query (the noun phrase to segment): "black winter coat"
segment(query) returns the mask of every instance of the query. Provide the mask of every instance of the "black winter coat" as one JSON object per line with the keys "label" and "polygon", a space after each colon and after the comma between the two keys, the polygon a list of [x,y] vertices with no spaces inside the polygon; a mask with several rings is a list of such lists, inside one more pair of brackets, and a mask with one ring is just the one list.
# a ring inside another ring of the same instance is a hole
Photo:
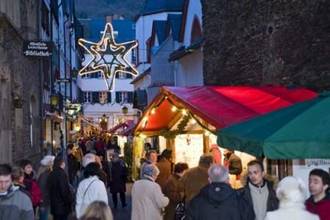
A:
{"label": "black winter coat", "polygon": [[73,186],[78,170],[79,172],[80,166],[80,164],[78,160],[77,160],[73,154],[69,154],[67,157],[68,165],[68,169],[69,181]]}
{"label": "black winter coat", "polygon": [[239,208],[239,204],[237,194],[228,184],[224,183],[213,183],[208,185],[201,189],[200,193],[189,202],[186,212],[186,219],[189,220],[240,220]]}
{"label": "black winter coat", "polygon": [[65,172],[62,168],[55,168],[49,175],[48,180],[48,184],[49,196],[50,200],[51,214],[62,215],[67,215],[71,212],[73,204],[74,198],[73,199],[73,194],[70,189],[68,178]]}
{"label": "black winter coat", "polygon": [[111,180],[109,185],[110,187],[110,192],[113,193],[126,192],[126,188],[127,172],[127,168],[123,160],[119,159],[120,160],[112,161],[111,164]]}
{"label": "black winter coat", "polygon": [[[246,184],[246,186],[238,190],[239,197],[240,201],[240,208],[241,212],[242,220],[255,220],[255,215],[253,206],[252,197],[250,191],[249,184]],[[276,196],[276,193],[273,188],[273,184],[270,182],[265,180],[266,183],[268,188],[269,193],[267,201],[267,211],[272,211],[277,210],[279,206],[279,202]]]}

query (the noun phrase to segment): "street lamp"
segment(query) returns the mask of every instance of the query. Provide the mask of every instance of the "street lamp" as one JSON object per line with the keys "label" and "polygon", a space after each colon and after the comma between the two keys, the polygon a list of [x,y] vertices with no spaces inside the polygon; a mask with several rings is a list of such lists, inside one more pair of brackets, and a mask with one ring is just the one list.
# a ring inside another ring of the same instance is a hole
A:
{"label": "street lamp", "polygon": [[128,112],[128,107],[127,106],[123,106],[122,108],[122,112],[125,116]]}
{"label": "street lamp", "polygon": [[103,114],[101,118],[99,120],[100,126],[102,130],[107,130],[108,120],[107,116],[104,114]]}
{"label": "street lamp", "polygon": [[54,108],[58,106],[59,102],[59,96],[55,94],[54,94],[50,96],[50,105]]}

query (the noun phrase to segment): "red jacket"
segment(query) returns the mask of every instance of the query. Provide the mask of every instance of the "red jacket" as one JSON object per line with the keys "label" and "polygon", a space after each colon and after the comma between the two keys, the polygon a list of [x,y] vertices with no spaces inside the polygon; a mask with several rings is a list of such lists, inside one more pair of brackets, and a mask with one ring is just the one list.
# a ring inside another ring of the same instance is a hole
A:
{"label": "red jacket", "polygon": [[315,203],[313,200],[313,198],[311,196],[306,202],[306,209],[311,212],[318,215],[320,218],[320,220],[330,220],[330,194],[328,194],[325,198],[320,201]]}

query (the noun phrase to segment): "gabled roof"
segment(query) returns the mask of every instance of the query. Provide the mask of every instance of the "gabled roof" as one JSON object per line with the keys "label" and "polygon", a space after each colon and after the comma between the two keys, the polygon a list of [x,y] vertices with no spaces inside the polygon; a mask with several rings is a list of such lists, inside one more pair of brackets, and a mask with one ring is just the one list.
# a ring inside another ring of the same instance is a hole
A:
{"label": "gabled roof", "polygon": [[171,29],[173,39],[176,41],[179,41],[180,32],[182,20],[182,15],[176,14],[170,14],[169,16],[168,14],[167,25],[167,31],[168,33]]}
{"label": "gabled roof", "polygon": [[187,46],[182,46],[176,50],[172,52],[169,56],[169,60],[170,62],[173,61],[178,60],[187,55],[192,53],[196,50],[202,47],[204,42],[204,38],[201,38],[194,43],[186,47]]}
{"label": "gabled roof", "polygon": [[94,19],[82,20],[81,21],[82,25],[83,23],[84,29],[84,38],[89,41],[96,42],[100,41],[101,33],[104,29],[105,23],[105,19],[103,18],[92,18]]}
{"label": "gabled roof", "polygon": [[[82,20],[81,21],[82,25],[83,23],[84,29],[84,38],[89,41],[95,42],[99,41],[102,35],[101,31],[104,31],[104,28],[106,23],[105,18],[92,18],[94,19]],[[113,20],[112,23],[114,31],[118,31],[118,35],[115,36],[115,41],[118,43],[126,42],[127,41],[131,41],[135,39],[135,35],[134,22],[130,20]]]}
{"label": "gabled roof", "polygon": [[[280,86],[196,86],[194,87],[162,87],[159,94],[154,99],[145,110],[137,125],[135,132],[156,132],[165,129],[170,129],[170,125],[173,120],[181,118],[184,114],[190,114],[196,121],[205,126],[211,125],[216,129],[220,129],[273,111],[285,107],[290,106],[296,103],[315,98],[318,94],[305,88],[288,88]],[[174,105],[177,111],[172,111]],[[208,123],[204,125],[203,121]]]}
{"label": "gabled roof", "polygon": [[146,2],[142,12],[142,15],[146,15],[164,12],[181,12],[183,8],[183,6],[184,0],[146,0]]}
{"label": "gabled roof", "polygon": [[135,38],[135,31],[134,22],[130,20],[126,20],[126,19],[124,20],[113,20],[112,23],[113,27],[115,31],[118,31],[118,35],[115,38],[115,39],[117,43],[121,43],[134,40]]}
{"label": "gabled roof", "polygon": [[148,69],[147,69],[142,73],[141,73],[130,82],[130,84],[134,84],[139,81],[141,80],[146,76],[150,74],[151,70],[150,66]]}
{"label": "gabled roof", "polygon": [[159,45],[160,45],[165,41],[166,37],[166,26],[167,22],[163,20],[155,20],[154,22],[153,20],[152,31],[152,35],[151,37],[152,45],[155,43],[156,36],[157,37]]}

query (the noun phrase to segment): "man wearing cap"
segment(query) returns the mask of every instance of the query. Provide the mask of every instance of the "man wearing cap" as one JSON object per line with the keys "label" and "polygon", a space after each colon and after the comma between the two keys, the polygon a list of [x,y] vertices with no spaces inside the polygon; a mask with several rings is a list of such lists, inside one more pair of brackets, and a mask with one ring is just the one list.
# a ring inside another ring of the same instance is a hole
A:
{"label": "man wearing cap", "polygon": [[169,204],[169,199],[164,196],[159,185],[155,181],[159,175],[159,171],[155,165],[150,164],[144,166],[141,172],[142,178],[134,183],[132,189],[132,220],[161,220],[163,219],[161,210],[165,208]]}

